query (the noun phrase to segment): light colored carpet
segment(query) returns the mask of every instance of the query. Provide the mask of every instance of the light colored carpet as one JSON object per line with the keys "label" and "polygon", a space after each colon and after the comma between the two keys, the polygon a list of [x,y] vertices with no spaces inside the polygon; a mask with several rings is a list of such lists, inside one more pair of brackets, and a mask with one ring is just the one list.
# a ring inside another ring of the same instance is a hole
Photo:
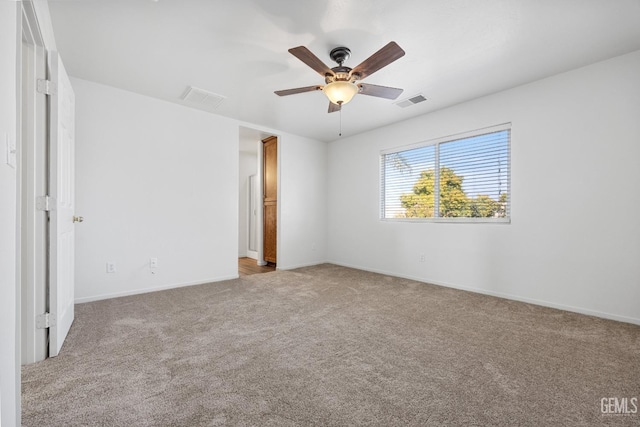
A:
{"label": "light colored carpet", "polygon": [[640,397],[640,327],[331,265],[249,276],[235,280],[76,305],[76,318],[60,356],[23,368],[23,426],[93,426],[336,425],[452,425],[503,426],[640,425],[640,415],[601,415],[602,397]]}

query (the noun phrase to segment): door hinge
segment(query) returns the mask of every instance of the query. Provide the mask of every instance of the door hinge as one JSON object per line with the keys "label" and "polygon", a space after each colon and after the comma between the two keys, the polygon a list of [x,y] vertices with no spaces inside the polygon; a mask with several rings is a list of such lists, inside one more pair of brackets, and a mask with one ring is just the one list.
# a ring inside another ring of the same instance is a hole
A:
{"label": "door hinge", "polygon": [[37,92],[40,93],[47,95],[55,95],[57,91],[56,83],[49,80],[43,79],[37,79]]}
{"label": "door hinge", "polygon": [[36,328],[39,329],[46,329],[48,328],[56,325],[56,319],[55,314],[47,313],[46,313],[36,316]]}
{"label": "door hinge", "polygon": [[55,199],[49,196],[41,196],[36,198],[36,208],[37,210],[46,211],[50,211],[54,209],[55,205]]}

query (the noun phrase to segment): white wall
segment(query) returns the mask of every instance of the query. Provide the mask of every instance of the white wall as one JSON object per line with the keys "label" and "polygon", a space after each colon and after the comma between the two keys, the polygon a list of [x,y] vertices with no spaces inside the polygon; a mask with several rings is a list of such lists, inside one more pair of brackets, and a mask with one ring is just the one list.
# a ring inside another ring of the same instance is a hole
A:
{"label": "white wall", "polygon": [[[640,205],[640,56],[638,52],[599,63],[363,134],[333,142],[329,147],[329,237],[328,258],[331,262],[492,294],[638,323],[640,319],[640,224],[638,217]],[[379,221],[379,150],[472,130],[507,122],[512,122],[512,224],[393,223]],[[419,263],[419,253],[427,254],[427,263]]]}
{"label": "white wall", "polygon": [[[238,187],[238,126],[235,121],[166,102],[74,78],[72,82],[76,95],[77,140],[76,145],[76,211],[86,220],[76,228],[76,300],[80,301],[237,277]],[[154,275],[149,267],[150,257],[158,257],[159,266]],[[116,263],[116,273],[106,273],[106,262]]]}
{"label": "white wall", "polygon": [[6,137],[15,144],[17,136],[16,130],[16,103],[17,77],[16,73],[17,37],[17,13],[19,2],[0,2],[0,77],[0,149],[0,357],[0,425],[13,426],[19,424],[20,408],[19,380],[20,376],[17,319],[19,300],[16,284],[16,256],[17,236],[16,231],[17,195],[16,191],[17,181],[16,170],[6,164]]}
{"label": "white wall", "polygon": [[[257,174],[258,166],[258,157],[256,152],[250,152],[240,151],[239,156],[239,222],[238,245],[238,257],[246,257],[248,252],[249,226],[249,176]],[[260,142],[257,140],[256,145]]]}
{"label": "white wall", "polygon": [[280,160],[279,169],[279,194],[278,202],[280,210],[278,240],[279,251],[277,265],[279,269],[288,269],[326,262],[327,231],[327,144],[313,140],[289,134],[280,134],[278,141],[278,147]]}
{"label": "white wall", "polygon": [[[86,220],[76,228],[76,298],[78,302],[237,277],[239,205],[239,122],[219,116],[72,77],[76,98],[76,211]],[[288,134],[280,134],[280,195],[279,268],[284,269],[324,262],[326,258],[326,144]],[[158,257],[159,267],[153,275],[148,264],[151,257]],[[106,262],[116,263],[116,273],[106,273]]]}

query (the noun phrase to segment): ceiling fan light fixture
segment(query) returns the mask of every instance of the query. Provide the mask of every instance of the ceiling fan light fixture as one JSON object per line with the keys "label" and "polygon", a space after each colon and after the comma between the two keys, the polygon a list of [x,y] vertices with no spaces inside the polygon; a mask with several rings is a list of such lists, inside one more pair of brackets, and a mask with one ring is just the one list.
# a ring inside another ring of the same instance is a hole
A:
{"label": "ceiling fan light fixture", "polygon": [[275,95],[284,96],[313,91],[322,90],[330,101],[328,113],[341,111],[341,105],[348,103],[357,94],[389,99],[396,99],[403,91],[402,89],[371,84],[356,83],[402,57],[406,53],[395,42],[391,41],[353,69],[342,64],[350,55],[350,50],[345,47],[337,47],[330,52],[330,58],[339,64],[331,69],[303,45],[287,50],[293,55],[319,74],[324,78],[325,86],[316,85],[276,91]]}
{"label": "ceiling fan light fixture", "polygon": [[337,105],[343,105],[351,101],[351,100],[359,90],[357,85],[349,81],[334,81],[327,84],[323,89],[324,93],[331,102]]}

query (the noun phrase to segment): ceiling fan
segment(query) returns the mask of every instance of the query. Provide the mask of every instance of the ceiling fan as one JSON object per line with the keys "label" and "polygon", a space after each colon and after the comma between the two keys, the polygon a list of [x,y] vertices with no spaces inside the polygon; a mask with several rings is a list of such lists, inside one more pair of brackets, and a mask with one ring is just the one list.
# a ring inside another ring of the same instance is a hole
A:
{"label": "ceiling fan", "polygon": [[401,89],[358,82],[405,55],[405,51],[392,41],[354,68],[347,67],[342,64],[350,57],[351,51],[346,47],[337,47],[331,50],[329,57],[339,65],[331,69],[326,65],[306,47],[302,46],[289,49],[288,51],[325,78],[326,86],[318,85],[275,91],[277,95],[284,96],[319,90],[323,91],[330,101],[328,113],[340,110],[342,105],[346,104],[358,93],[365,95],[390,99],[395,99],[404,91]]}

